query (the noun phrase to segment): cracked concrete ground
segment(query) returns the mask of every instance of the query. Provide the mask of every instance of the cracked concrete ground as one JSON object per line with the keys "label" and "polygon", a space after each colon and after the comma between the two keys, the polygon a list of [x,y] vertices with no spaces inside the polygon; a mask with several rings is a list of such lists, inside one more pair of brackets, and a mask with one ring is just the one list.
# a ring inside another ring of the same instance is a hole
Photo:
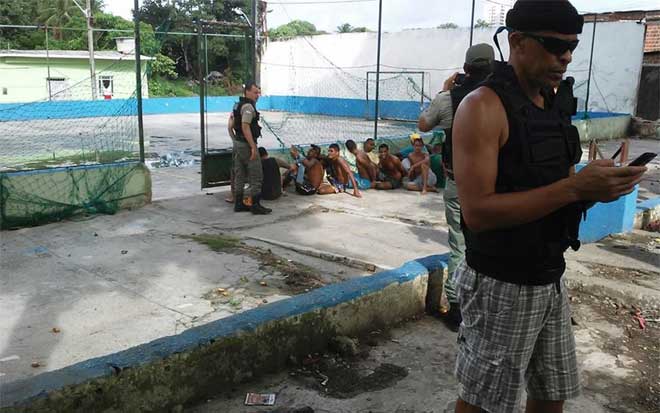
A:
{"label": "cracked concrete ground", "polygon": [[[660,411],[660,234],[637,231],[631,234],[613,236],[570,255],[566,276],[570,291],[578,358],[583,390],[579,398],[566,402],[566,413],[654,413]],[[384,332],[376,331],[374,336],[354,338],[360,347],[356,355],[335,352],[321,355],[310,355],[307,359],[292,363],[286,371],[246,383],[188,410],[192,413],[241,413],[264,412],[292,413],[298,411],[322,413],[446,413],[453,412],[457,389],[453,371],[457,348],[456,334],[451,332],[439,321],[427,315]],[[249,392],[277,394],[276,403],[273,407],[244,407],[245,394]],[[393,368],[404,369],[402,377],[388,374]],[[647,323],[642,330],[636,315],[638,311]]]}
{"label": "cracked concrete ground", "polygon": [[[0,384],[57,369],[91,358],[115,352],[280,299],[329,283],[367,275],[380,268],[396,267],[413,258],[447,252],[441,197],[437,194],[424,197],[414,194],[373,193],[361,201],[347,196],[303,198],[292,194],[271,205],[276,211],[268,217],[255,217],[250,214],[235,214],[219,193],[212,196],[200,195],[158,201],[140,210],[120,212],[112,216],[85,217],[38,227],[3,232],[0,242],[2,273],[0,280],[0,378]],[[207,236],[221,240],[229,235],[240,238],[244,244],[238,247],[222,247],[215,251],[194,237]],[[396,219],[397,215],[407,216],[406,222]]]}

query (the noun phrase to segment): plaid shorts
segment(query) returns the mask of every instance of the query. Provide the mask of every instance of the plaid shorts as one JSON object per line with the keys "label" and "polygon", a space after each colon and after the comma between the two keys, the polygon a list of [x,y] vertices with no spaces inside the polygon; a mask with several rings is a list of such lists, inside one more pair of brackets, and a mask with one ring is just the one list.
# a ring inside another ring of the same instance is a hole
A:
{"label": "plaid shorts", "polygon": [[525,382],[529,398],[535,400],[561,401],[576,397],[580,391],[574,336],[571,324],[567,290],[561,281],[559,292],[556,285],[530,286],[506,283],[478,273],[462,261],[454,276],[463,321],[458,336],[458,353],[455,372],[459,385],[459,397],[464,401],[492,413],[520,412],[521,388]]}

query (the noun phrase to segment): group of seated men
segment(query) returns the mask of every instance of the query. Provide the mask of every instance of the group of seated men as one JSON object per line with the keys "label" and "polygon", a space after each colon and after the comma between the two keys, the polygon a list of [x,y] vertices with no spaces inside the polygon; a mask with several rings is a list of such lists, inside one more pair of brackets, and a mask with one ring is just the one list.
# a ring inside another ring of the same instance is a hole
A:
{"label": "group of seated men", "polygon": [[[439,154],[442,146],[426,147],[421,137],[413,134],[411,147],[403,150],[395,155],[391,153],[388,145],[384,143],[378,146],[378,154],[374,154],[375,144],[373,138],[365,141],[361,150],[352,139],[345,142],[346,149],[355,157],[355,173],[347,160],[341,156],[339,144],[331,144],[325,156],[319,146],[312,144],[305,154],[295,146],[290,147],[290,155],[294,161],[290,164],[278,158],[270,157],[265,148],[259,148],[263,169],[263,199],[277,199],[286,188],[293,183],[298,193],[304,195],[349,193],[356,197],[362,197],[361,191],[369,189],[388,190],[402,188],[423,193],[435,192],[438,180],[437,173],[431,166],[431,155]],[[284,174],[280,174],[280,169],[287,170]]]}

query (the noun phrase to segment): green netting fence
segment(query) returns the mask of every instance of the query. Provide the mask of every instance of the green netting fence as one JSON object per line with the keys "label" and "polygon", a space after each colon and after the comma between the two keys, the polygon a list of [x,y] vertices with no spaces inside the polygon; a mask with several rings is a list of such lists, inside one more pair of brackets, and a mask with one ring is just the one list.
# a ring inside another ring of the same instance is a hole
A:
{"label": "green netting fence", "polygon": [[[135,58],[134,51],[99,51],[95,53],[96,70],[94,80],[90,75],[87,51],[73,50],[50,50],[45,43],[43,50],[0,50],[0,67],[5,75],[2,83],[3,93],[0,105],[0,228],[6,229],[55,221],[81,213],[114,213],[122,206],[139,198],[147,200],[150,196],[148,183],[131,188],[130,181],[146,174],[139,162],[140,143],[138,131]],[[53,35],[52,30],[27,28],[31,35]]]}

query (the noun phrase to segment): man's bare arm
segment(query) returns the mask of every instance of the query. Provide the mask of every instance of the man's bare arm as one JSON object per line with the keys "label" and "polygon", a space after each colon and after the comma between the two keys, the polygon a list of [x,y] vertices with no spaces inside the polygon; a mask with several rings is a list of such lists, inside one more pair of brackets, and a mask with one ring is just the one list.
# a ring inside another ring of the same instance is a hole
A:
{"label": "man's bare arm", "polygon": [[422,165],[423,164],[431,165],[430,164],[430,157],[426,154],[424,154],[424,158],[420,161],[411,166],[411,169]]}
{"label": "man's bare arm", "polygon": [[274,158],[278,166],[278,167],[286,169],[291,169],[291,165],[289,164],[285,161],[279,158],[275,157]]}
{"label": "man's bare arm", "polygon": [[356,162],[364,168],[367,169],[371,167],[372,163],[371,161],[366,154],[363,153],[358,156],[356,156]]}
{"label": "man's bare arm", "polygon": [[354,190],[354,195],[358,197],[360,196],[360,192],[356,181],[354,175],[351,170],[347,161],[342,158],[339,158],[339,162],[340,166],[344,171],[344,172],[348,177],[351,183]]}
{"label": "man's bare arm", "polygon": [[302,163],[306,168],[310,168],[317,163],[318,163],[318,160],[313,158],[311,159],[304,158],[302,161]]}
{"label": "man's bare arm", "polygon": [[394,155],[393,159],[396,169],[404,176],[407,174],[400,159],[395,156]]}
{"label": "man's bare arm", "polygon": [[542,218],[571,203],[592,198],[600,200],[613,200],[633,190],[635,184],[641,180],[645,168],[614,168],[612,161],[602,161],[594,162],[583,169],[580,173],[546,186],[522,192],[500,194],[495,192],[495,186],[497,175],[499,149],[508,137],[508,123],[505,110],[499,98],[492,90],[482,87],[466,97],[459,107],[454,124],[453,161],[461,206],[466,223],[473,231],[479,232],[525,224]]}

